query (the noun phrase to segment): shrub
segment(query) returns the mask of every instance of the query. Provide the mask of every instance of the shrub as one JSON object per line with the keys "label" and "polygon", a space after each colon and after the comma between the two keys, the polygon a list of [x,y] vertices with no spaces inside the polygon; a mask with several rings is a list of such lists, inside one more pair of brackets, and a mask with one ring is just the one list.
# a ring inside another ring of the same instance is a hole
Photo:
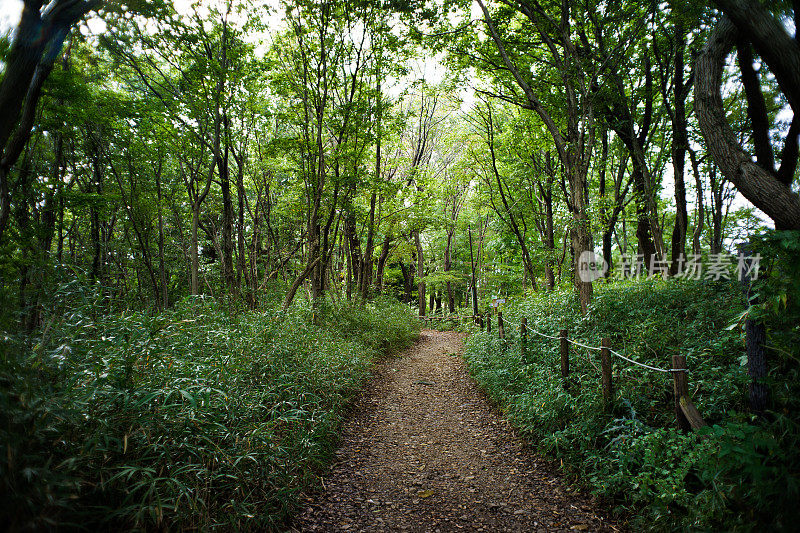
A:
{"label": "shrub", "polygon": [[130,311],[102,316],[93,300],[79,295],[76,287],[63,302],[40,343],[32,347],[24,338],[5,336],[0,371],[0,478],[0,511],[6,528],[81,527],[89,529],[171,528],[275,529],[291,514],[301,491],[313,483],[330,458],[346,403],[367,376],[371,362],[380,352],[408,345],[417,336],[417,322],[405,306],[383,300],[363,306],[327,307],[324,320],[311,321],[309,310],[300,305],[287,312],[268,310],[231,316],[212,300],[184,299],[171,311],[153,316]]}
{"label": "shrub", "polygon": [[[747,397],[746,357],[738,321],[745,307],[739,287],[733,284],[685,281],[643,280],[597,284],[595,298],[586,316],[581,317],[571,290],[540,293],[506,308],[506,340],[497,339],[495,334],[476,333],[468,340],[466,358],[471,372],[520,430],[547,454],[560,458],[574,478],[613,505],[617,512],[629,515],[636,529],[750,529],[768,527],[788,530],[798,518],[798,423],[787,414],[775,412],[761,422],[745,413]],[[518,327],[520,317],[527,316],[529,327],[554,337],[562,327],[569,330],[570,338],[595,347],[608,336],[614,349],[640,362],[666,369],[673,354],[685,354],[690,372],[690,392],[696,405],[711,426],[700,432],[684,434],[675,429],[671,379],[668,374],[650,371],[615,358],[613,365],[615,396],[611,410],[605,410],[601,398],[598,352],[570,346],[571,376],[566,388],[559,377],[559,342],[530,333],[526,358],[521,357]]]}

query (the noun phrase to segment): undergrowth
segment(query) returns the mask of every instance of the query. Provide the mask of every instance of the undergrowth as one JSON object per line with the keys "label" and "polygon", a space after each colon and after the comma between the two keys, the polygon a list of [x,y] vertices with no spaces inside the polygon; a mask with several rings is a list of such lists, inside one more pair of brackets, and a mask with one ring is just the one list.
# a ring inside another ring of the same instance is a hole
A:
{"label": "undergrowth", "polygon": [[92,289],[75,284],[62,287],[48,323],[35,341],[4,334],[0,370],[0,529],[192,529],[259,530],[279,528],[297,505],[300,492],[315,483],[321,470],[328,464],[347,401],[361,385],[375,356],[410,344],[419,333],[416,320],[406,306],[383,299],[366,305],[328,304],[317,317],[302,304],[287,312],[269,310],[232,315],[212,300],[184,299],[173,310],[153,316],[138,312],[103,314]]}
{"label": "undergrowth", "polygon": [[[733,283],[645,280],[595,284],[595,297],[587,316],[581,317],[571,289],[538,294],[506,307],[506,339],[498,339],[496,333],[473,333],[467,344],[466,358],[471,372],[517,427],[545,453],[562,459],[573,479],[603,498],[637,530],[794,530],[799,517],[800,483],[797,359],[793,364],[773,365],[771,384],[775,394],[771,412],[762,421],[747,413],[748,375],[740,320],[744,307],[741,289]],[[521,351],[518,327],[521,316],[527,317],[529,326],[552,337],[565,327],[573,340],[599,347],[601,338],[609,337],[612,348],[638,361],[661,368],[669,368],[672,354],[686,354],[691,397],[710,427],[688,434],[676,430],[671,375],[642,368],[615,358],[613,364],[614,401],[608,410],[602,402],[598,352],[570,345],[570,377],[565,384],[560,377],[559,342],[530,333],[524,358]]]}

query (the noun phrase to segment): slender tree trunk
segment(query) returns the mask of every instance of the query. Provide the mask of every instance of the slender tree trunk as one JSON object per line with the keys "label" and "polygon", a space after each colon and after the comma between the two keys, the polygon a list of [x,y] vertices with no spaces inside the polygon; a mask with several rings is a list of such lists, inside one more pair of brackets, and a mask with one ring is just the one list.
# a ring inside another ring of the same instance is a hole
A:
{"label": "slender tree trunk", "polygon": [[699,168],[699,164],[695,155],[694,151],[690,149],[689,154],[695,180],[696,195],[695,193],[697,205],[695,215],[695,223],[692,236],[692,246],[693,254],[699,256],[701,253],[701,237],[704,227],[705,220],[704,205],[704,196],[702,179]]}
{"label": "slender tree trunk", "polygon": [[282,307],[285,311],[290,306],[299,288],[305,280],[312,272],[320,261],[321,257],[317,256],[311,261],[307,265],[303,271],[295,280],[288,290]]}
{"label": "slender tree trunk", "polygon": [[[248,266],[247,248],[245,234],[245,214],[246,204],[244,180],[244,157],[241,153],[239,158],[235,158],[237,162],[237,200],[238,204],[237,235],[237,285],[243,277],[245,290],[245,299],[247,304],[250,309],[255,309],[256,305],[256,288],[252,271]],[[253,227],[254,235],[257,231],[257,227]],[[254,220],[254,226],[258,225],[256,224]]]}
{"label": "slender tree trunk", "polygon": [[[361,289],[362,297],[366,299],[372,286],[375,225],[375,218],[377,194],[375,188],[373,188],[370,199],[370,208],[365,252],[363,268]],[[376,95],[377,100],[376,105],[377,109],[376,114],[375,185],[372,187],[376,187],[381,178],[381,140],[382,132],[381,77],[379,68],[376,74]]]}
{"label": "slender tree trunk", "polygon": [[416,248],[417,258],[418,296],[419,316],[426,316],[426,285],[422,278],[424,277],[424,253],[420,238],[419,230],[414,230],[414,240]]}
{"label": "slender tree trunk", "polygon": [[381,252],[378,259],[376,270],[375,286],[378,292],[383,292],[383,286],[385,265],[389,255],[392,240],[391,235],[392,227],[391,224],[385,235],[381,248]]}
{"label": "slender tree trunk", "polygon": [[363,300],[368,297],[370,288],[372,285],[373,262],[374,248],[375,218],[376,202],[376,191],[371,192],[369,219],[368,222],[366,245],[363,260],[361,274],[360,272],[361,282],[360,290]]}
{"label": "slender tree trunk", "polygon": [[[581,252],[591,250],[591,242],[588,216],[583,188],[586,181],[579,176],[570,178],[572,202],[574,207],[573,216],[573,224],[571,230],[571,247],[573,252],[574,276],[574,282],[579,299],[582,313],[586,313],[593,296],[593,287],[591,281],[585,281],[581,279],[579,262]],[[579,170],[574,167],[573,172]]]}
{"label": "slender tree trunk", "polygon": [[[451,251],[455,228],[448,228],[447,233],[447,237],[445,253],[444,267],[446,273],[449,273],[452,267]],[[448,306],[449,313],[455,313],[455,301],[451,282],[448,280],[446,283],[446,287]]]}
{"label": "slender tree trunk", "polygon": [[545,199],[546,216],[545,227],[546,234],[545,245],[548,254],[545,263],[545,276],[547,289],[552,291],[555,287],[554,264],[553,254],[555,253],[555,244],[552,188],[549,195]]}
{"label": "slender tree trunk", "polygon": [[[234,252],[233,237],[233,209],[230,186],[229,155],[229,148],[226,142],[222,158],[217,159],[223,207],[221,259],[222,261],[222,279],[224,288],[228,291],[230,300],[237,300],[235,276],[233,265],[233,256]],[[222,119],[227,131],[228,120],[226,116]]]}
{"label": "slender tree trunk", "polygon": [[191,274],[191,294],[196,296],[200,294],[199,289],[199,254],[198,235],[200,212],[199,214],[200,208],[199,201],[195,200],[192,206],[191,246],[190,252]]}
{"label": "slender tree trunk", "polygon": [[158,233],[159,265],[159,274],[161,285],[161,294],[162,300],[161,305],[162,309],[166,309],[169,305],[168,286],[164,254],[165,256],[165,242],[162,197],[161,168],[161,161],[158,170],[155,175],[157,195]]}
{"label": "slender tree trunk", "polygon": [[478,311],[477,288],[477,284],[475,260],[473,250],[473,241],[472,237],[471,226],[468,227],[470,248],[471,270],[471,283],[472,305],[474,321],[477,321]]}
{"label": "slender tree trunk", "polygon": [[413,267],[405,265],[405,263],[401,261],[399,264],[403,278],[404,295],[403,299],[404,303],[411,303],[413,286]]}
{"label": "slender tree trunk", "polygon": [[686,251],[685,243],[688,224],[688,217],[684,176],[686,152],[688,148],[688,139],[685,100],[688,93],[684,84],[684,65],[685,37],[682,23],[678,19],[674,30],[676,43],[673,73],[674,79],[673,83],[674,107],[672,119],[673,129],[672,155],[675,184],[676,218],[672,236],[671,250],[672,260],[669,273],[673,275],[678,273],[681,258],[685,257]]}
{"label": "slender tree trunk", "polygon": [[364,258],[362,257],[360,244],[357,232],[356,220],[351,205],[345,218],[345,232],[348,245],[348,253],[349,263],[352,275],[347,288],[348,299],[350,299],[352,294],[354,281],[356,286],[356,291],[361,292],[360,281],[363,276],[364,262]]}
{"label": "slender tree trunk", "polygon": [[347,248],[345,253],[346,257],[346,297],[348,301],[352,301],[352,290],[353,280],[352,259],[351,246],[349,242],[349,239],[345,239],[345,244]]}

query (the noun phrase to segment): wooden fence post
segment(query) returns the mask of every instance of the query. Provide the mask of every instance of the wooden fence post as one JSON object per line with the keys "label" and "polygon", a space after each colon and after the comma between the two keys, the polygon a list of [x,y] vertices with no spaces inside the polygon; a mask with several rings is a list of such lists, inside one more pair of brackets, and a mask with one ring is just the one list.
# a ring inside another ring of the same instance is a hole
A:
{"label": "wooden fence post", "polygon": [[603,338],[601,342],[601,349],[600,353],[601,357],[601,364],[602,382],[603,396],[607,409],[612,402],[613,396],[612,369],[611,355],[609,350],[610,344],[610,340],[607,338]]}
{"label": "wooden fence post", "polygon": [[568,330],[564,329],[560,329],[560,345],[561,367],[561,377],[565,380],[569,377],[569,353]]}
{"label": "wooden fence post", "polygon": [[[678,428],[684,431],[689,431],[691,426],[681,407],[681,397],[688,398],[688,379],[685,371],[673,371],[674,404],[675,412]],[[686,357],[683,355],[672,355],[672,370],[682,370],[686,369]]]}
{"label": "wooden fence post", "polygon": [[489,314],[487,314],[486,318],[487,332],[491,333],[492,329],[491,328],[491,315]]}
{"label": "wooden fence post", "polygon": [[521,317],[520,326],[520,345],[521,357],[523,362],[527,362],[527,317]]}
{"label": "wooden fence post", "polygon": [[501,311],[498,311],[498,337],[502,339],[506,338],[505,337],[504,325],[502,313]]}

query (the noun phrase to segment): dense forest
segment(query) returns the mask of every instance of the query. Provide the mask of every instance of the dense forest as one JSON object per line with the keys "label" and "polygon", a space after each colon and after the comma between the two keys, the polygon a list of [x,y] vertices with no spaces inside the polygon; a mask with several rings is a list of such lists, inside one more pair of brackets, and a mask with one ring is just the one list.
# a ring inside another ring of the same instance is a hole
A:
{"label": "dense forest", "polygon": [[[4,0],[11,17],[0,42],[0,508],[0,528],[282,528],[330,460],[349,399],[363,386],[373,360],[415,341],[423,316],[470,333],[465,360],[474,377],[536,448],[562,460],[564,470],[637,529],[793,529],[800,492],[798,364],[800,360],[800,196],[798,192],[800,65],[796,2],[752,0],[644,3],[618,0],[277,1],[201,0],[190,1]],[[570,387],[551,371],[559,346],[545,339],[566,327],[575,338],[596,346],[605,337],[636,361],[668,369],[671,355],[687,355],[692,397],[708,427],[687,431],[675,426],[671,381],[616,362],[614,407],[600,404],[596,364],[578,355]],[[522,318],[544,337],[519,333]],[[502,338],[497,335],[498,309],[507,319]]]}

